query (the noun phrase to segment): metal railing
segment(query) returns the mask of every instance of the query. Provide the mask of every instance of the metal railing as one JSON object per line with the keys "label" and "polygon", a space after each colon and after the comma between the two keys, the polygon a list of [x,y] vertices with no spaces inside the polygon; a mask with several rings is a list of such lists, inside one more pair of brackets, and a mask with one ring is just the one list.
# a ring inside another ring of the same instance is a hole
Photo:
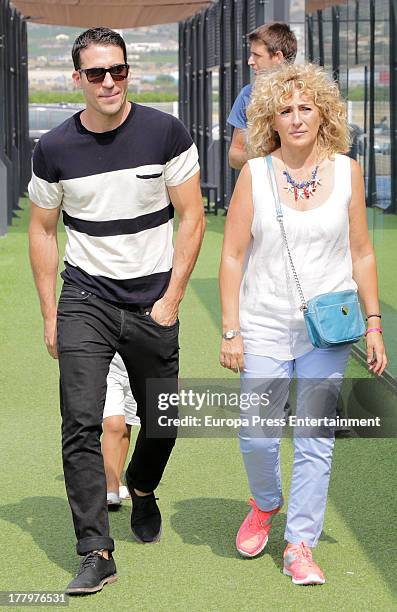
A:
{"label": "metal railing", "polygon": [[0,235],[5,235],[14,214],[18,207],[19,198],[23,195],[26,189],[30,174],[30,149],[28,135],[28,84],[27,61],[27,30],[26,23],[18,12],[10,4],[8,0],[0,0]]}

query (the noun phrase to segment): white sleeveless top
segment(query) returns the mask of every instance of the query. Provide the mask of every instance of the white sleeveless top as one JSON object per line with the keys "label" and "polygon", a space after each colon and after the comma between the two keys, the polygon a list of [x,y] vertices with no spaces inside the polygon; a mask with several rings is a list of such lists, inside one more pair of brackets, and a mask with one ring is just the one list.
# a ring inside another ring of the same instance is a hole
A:
{"label": "white sleeveless top", "polygon": [[[246,258],[240,292],[240,324],[246,353],[267,356],[282,360],[290,360],[300,356],[313,349],[307,333],[302,312],[298,309],[301,305],[276,216],[274,200],[264,157],[248,160],[251,171],[254,215],[251,229],[252,239]],[[350,250],[348,209],[351,198],[351,173],[350,158],[337,154],[335,158],[333,191],[325,203],[311,210],[298,211],[282,203],[283,219],[288,242],[296,270],[306,300],[323,293],[358,288],[352,277],[352,263]]]}

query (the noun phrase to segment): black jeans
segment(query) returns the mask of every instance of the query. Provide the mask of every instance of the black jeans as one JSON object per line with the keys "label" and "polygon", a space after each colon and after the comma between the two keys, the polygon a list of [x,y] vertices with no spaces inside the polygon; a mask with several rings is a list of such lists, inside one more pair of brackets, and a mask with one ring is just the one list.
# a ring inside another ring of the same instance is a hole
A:
{"label": "black jeans", "polygon": [[129,480],[135,488],[144,492],[151,492],[157,487],[175,442],[176,431],[166,438],[146,438],[146,428],[151,412],[156,413],[157,406],[147,405],[146,378],[164,379],[165,392],[177,392],[179,322],[169,327],[159,325],[150,316],[150,308],[137,308],[133,311],[121,309],[104,301],[92,294],[69,284],[64,284],[58,306],[58,347],[60,374],[60,397],[62,420],[62,440],[63,464],[67,494],[72,512],[77,541],[77,551],[81,556],[95,549],[114,550],[114,541],[110,536],[106,498],[106,482],[100,442],[104,401],[106,394],[106,380],[110,363],[116,351],[121,355],[127,369],[133,394],[137,402],[137,413],[142,422],[128,470]]}

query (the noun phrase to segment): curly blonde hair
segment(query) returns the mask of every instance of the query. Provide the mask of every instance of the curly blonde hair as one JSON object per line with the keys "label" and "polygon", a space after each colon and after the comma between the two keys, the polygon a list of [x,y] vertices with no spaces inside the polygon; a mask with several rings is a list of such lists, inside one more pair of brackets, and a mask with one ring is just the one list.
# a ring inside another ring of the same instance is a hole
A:
{"label": "curly blonde hair", "polygon": [[340,94],[337,84],[329,78],[322,68],[314,64],[294,65],[284,63],[280,67],[258,74],[251,95],[251,101],[247,109],[248,131],[248,145],[250,158],[268,155],[281,146],[278,133],[273,128],[275,115],[286,105],[295,88],[304,93],[313,100],[320,113],[321,121],[317,138],[319,152],[322,157],[331,157],[336,153],[347,153],[350,148],[350,133],[347,121],[346,105]]}

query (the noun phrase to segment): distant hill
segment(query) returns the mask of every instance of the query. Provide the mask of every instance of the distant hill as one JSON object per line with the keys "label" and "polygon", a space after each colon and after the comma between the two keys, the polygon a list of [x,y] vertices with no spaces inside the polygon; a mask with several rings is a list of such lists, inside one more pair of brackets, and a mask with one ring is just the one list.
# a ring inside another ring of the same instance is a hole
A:
{"label": "distant hill", "polygon": [[[71,62],[70,54],[72,45],[75,38],[84,30],[76,28],[28,23],[28,38],[29,60],[35,60],[40,57],[46,58],[49,64],[58,63],[60,58],[69,58],[68,63]],[[127,44],[132,43],[159,43],[165,45],[171,41],[177,44],[178,38],[178,28],[177,24],[166,24],[157,26],[123,30],[122,34]],[[172,59],[177,63],[177,52],[171,52]],[[144,61],[143,53],[139,60]],[[166,55],[170,55],[169,50]]]}

